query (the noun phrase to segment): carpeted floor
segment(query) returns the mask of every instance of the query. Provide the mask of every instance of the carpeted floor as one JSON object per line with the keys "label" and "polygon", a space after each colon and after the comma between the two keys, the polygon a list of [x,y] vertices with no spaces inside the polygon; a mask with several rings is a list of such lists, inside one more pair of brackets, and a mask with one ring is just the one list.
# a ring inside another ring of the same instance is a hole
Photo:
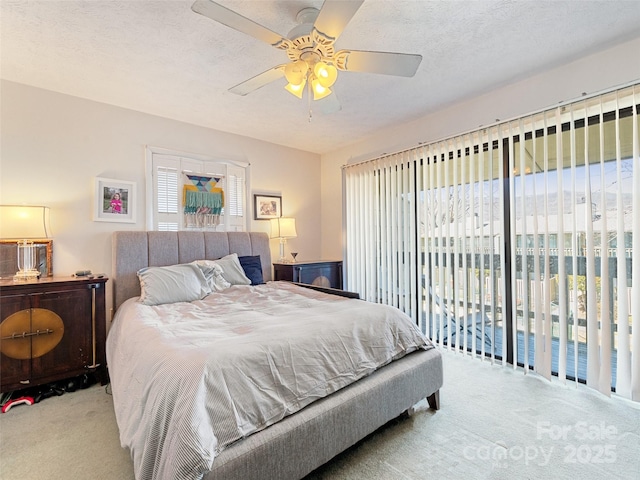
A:
{"label": "carpeted floor", "polygon": [[[640,480],[640,405],[614,397],[608,398],[582,386],[564,385],[466,358],[461,355],[444,352],[445,384],[441,392],[441,410],[435,412],[427,409],[426,404],[412,417],[395,420],[308,476],[306,480],[509,479]],[[0,478],[4,480],[35,478],[54,480],[86,479],[133,480],[132,464],[127,451],[120,447],[111,398],[102,386],[95,387],[51,398],[32,406],[17,406],[0,417]],[[271,479],[265,471],[265,480]]]}

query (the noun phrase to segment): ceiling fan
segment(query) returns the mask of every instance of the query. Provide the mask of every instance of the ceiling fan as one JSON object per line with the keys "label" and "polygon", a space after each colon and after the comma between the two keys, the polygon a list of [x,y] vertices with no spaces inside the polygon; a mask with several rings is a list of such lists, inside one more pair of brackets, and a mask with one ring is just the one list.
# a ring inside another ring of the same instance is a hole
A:
{"label": "ceiling fan", "polygon": [[[320,10],[310,7],[302,9],[297,16],[298,25],[291,30],[285,37],[211,0],[196,0],[192,7],[193,11],[287,52],[289,62],[274,67],[229,89],[233,93],[244,96],[284,76],[288,83],[284,88],[297,97],[302,98],[306,84],[314,100],[320,100],[330,95],[335,99],[330,87],[336,82],[338,71],[365,72],[410,77],[414,75],[422,59],[422,55],[356,50],[343,50],[335,51],[334,44],[348,23],[365,0],[325,0]],[[333,102],[334,110],[340,108],[337,100]]]}

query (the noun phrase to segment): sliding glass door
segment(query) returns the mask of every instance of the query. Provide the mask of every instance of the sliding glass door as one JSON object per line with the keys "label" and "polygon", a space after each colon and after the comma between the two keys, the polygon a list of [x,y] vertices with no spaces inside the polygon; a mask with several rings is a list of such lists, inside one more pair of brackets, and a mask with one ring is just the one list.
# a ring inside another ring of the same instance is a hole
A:
{"label": "sliding glass door", "polygon": [[511,121],[345,169],[347,256],[346,287],[358,291],[369,300],[392,304],[410,314],[429,337],[445,348],[468,351],[477,356],[532,369],[543,376],[582,381],[606,393],[613,388],[632,398],[640,397],[640,355],[632,356],[633,351],[640,352],[640,301],[640,287],[632,284],[633,273],[640,271],[630,258],[634,248],[640,249],[640,237],[632,235],[640,226],[640,169],[638,112],[640,108],[640,91],[636,86]]}
{"label": "sliding glass door", "polygon": [[633,97],[622,92],[615,93],[538,115],[520,122],[509,152],[509,171],[513,173],[510,183],[510,202],[513,207],[511,264],[515,267],[513,298],[516,336],[514,342],[517,362],[548,377],[552,374],[588,382],[603,390],[616,386],[619,333],[624,336],[624,356],[630,356],[629,338],[631,323],[631,255],[633,239],[633,181],[639,167],[634,162],[634,117],[637,138],[637,116],[632,107]]}
{"label": "sliding glass door", "polygon": [[485,131],[447,142],[426,147],[421,151],[418,213],[422,265],[421,292],[423,330],[437,341],[451,348],[462,348],[483,354],[501,357],[503,353],[503,293],[501,288],[504,269],[503,241],[504,237],[504,206],[501,148],[497,148],[496,131]]}

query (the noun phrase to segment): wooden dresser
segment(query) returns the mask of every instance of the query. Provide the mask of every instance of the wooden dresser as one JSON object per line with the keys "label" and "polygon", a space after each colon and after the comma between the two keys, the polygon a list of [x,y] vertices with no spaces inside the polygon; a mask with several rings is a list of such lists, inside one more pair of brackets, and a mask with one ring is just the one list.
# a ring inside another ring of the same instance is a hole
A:
{"label": "wooden dresser", "polygon": [[321,260],[317,261],[302,261],[291,263],[274,263],[274,280],[285,280],[289,281],[339,289],[343,289],[342,266],[342,261],[328,261]]}
{"label": "wooden dresser", "polygon": [[66,277],[45,277],[35,282],[19,283],[12,280],[0,280],[0,392],[11,391],[73,377],[93,371],[103,385],[107,380],[106,360],[105,351],[106,327],[105,286],[108,278]]}

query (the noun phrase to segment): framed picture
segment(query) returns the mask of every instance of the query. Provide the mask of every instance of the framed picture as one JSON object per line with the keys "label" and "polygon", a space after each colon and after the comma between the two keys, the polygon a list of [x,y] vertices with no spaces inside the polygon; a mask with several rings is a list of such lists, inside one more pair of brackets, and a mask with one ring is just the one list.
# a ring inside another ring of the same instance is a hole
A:
{"label": "framed picture", "polygon": [[254,220],[266,220],[280,217],[282,214],[282,196],[260,195],[254,195]]}
{"label": "framed picture", "polygon": [[96,177],[95,182],[94,217],[94,221],[135,223],[136,199],[136,184],[133,182],[104,178]]}

